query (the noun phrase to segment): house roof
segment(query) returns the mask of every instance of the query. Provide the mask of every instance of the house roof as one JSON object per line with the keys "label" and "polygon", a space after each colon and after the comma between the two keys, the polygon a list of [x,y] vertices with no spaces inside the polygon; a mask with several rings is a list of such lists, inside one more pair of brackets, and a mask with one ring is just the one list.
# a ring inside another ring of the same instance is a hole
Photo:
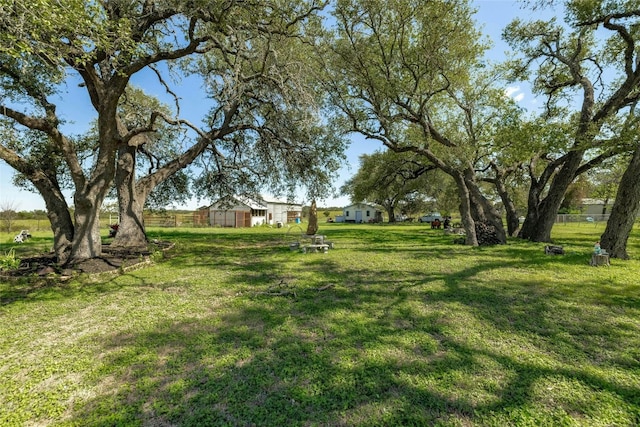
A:
{"label": "house roof", "polygon": [[222,204],[226,202],[232,201],[240,203],[252,209],[268,209],[268,204],[277,204],[290,206],[302,208],[301,204],[273,198],[266,198],[260,195],[258,199],[246,196],[228,196],[228,197],[220,199],[211,205]]}
{"label": "house roof", "polygon": [[370,208],[376,210],[380,210],[379,208],[374,205],[369,204],[365,203],[355,203],[357,204],[352,204],[344,207],[343,210],[350,209],[348,208],[365,207]]}
{"label": "house roof", "polygon": [[219,205],[232,205],[235,203],[239,203],[253,209],[263,210],[268,208],[265,204],[261,204],[260,202],[248,197],[244,196],[230,196],[220,199],[210,206]]}
{"label": "house roof", "polygon": [[615,200],[610,200],[606,202],[605,201],[601,199],[589,198],[583,198],[582,200],[582,204],[585,205],[606,205],[604,204],[612,205],[614,201]]}
{"label": "house roof", "polygon": [[240,203],[244,204],[252,209],[267,209],[266,203],[264,204],[259,201],[253,199],[248,197],[241,196],[237,196],[234,198],[240,202]]}
{"label": "house roof", "polygon": [[273,204],[280,204],[292,206],[301,206],[301,204],[296,202],[279,199],[272,197],[265,197],[261,196],[262,200],[266,203]]}

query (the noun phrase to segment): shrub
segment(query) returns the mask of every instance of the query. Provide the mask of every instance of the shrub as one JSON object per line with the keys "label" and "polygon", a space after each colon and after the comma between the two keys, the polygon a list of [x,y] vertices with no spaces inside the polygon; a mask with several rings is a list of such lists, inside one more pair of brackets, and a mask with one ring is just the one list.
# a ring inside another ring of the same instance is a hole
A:
{"label": "shrub", "polygon": [[20,264],[20,259],[16,257],[14,248],[13,248],[3,255],[0,255],[0,271],[5,270],[17,269]]}

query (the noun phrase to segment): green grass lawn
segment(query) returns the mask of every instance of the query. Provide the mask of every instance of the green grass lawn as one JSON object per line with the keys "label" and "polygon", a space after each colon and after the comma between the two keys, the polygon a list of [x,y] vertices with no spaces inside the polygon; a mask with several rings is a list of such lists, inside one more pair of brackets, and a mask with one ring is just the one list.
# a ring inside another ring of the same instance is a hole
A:
{"label": "green grass lawn", "polygon": [[[553,230],[554,243],[565,246],[565,256],[544,255],[543,245],[513,240],[507,245],[475,248],[452,244],[452,237],[422,225],[350,225],[321,223],[321,230],[336,246],[326,254],[289,251],[297,230],[261,228],[247,229],[153,229],[150,237],[177,242],[172,252],[154,255],[154,265],[120,275],[80,277],[61,284],[31,280],[0,284],[0,425],[155,426],[257,425],[264,426],[323,425],[365,426],[424,425],[540,426],[545,425],[627,426],[640,424],[640,261],[613,261],[610,267],[588,266],[594,242],[603,231],[603,224],[559,225]],[[640,230],[635,230],[628,245],[631,256],[640,259]],[[31,247],[40,250],[50,245],[45,236],[35,235]],[[0,246],[3,254],[11,245]]]}

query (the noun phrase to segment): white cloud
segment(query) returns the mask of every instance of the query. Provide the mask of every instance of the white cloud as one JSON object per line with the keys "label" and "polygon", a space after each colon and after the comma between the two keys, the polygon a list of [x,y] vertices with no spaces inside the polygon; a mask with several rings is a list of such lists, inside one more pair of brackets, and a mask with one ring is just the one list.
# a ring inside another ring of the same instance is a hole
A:
{"label": "white cloud", "polygon": [[518,102],[522,101],[525,95],[525,94],[521,91],[519,86],[511,86],[506,88],[504,92],[506,97],[511,98],[515,101]]}
{"label": "white cloud", "polygon": [[521,90],[519,86],[510,86],[505,89],[505,95],[508,97],[510,97],[515,93]]}

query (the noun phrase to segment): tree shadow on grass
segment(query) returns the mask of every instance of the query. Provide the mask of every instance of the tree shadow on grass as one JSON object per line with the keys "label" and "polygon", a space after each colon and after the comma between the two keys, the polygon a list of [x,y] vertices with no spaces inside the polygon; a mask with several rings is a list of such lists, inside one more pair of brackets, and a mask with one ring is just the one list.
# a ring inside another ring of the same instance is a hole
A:
{"label": "tree shadow on grass", "polygon": [[[310,424],[347,425],[369,425],[405,422],[434,422],[454,408],[457,412],[469,414],[472,408],[468,405],[446,400],[435,394],[404,383],[399,376],[398,369],[416,373],[417,366],[401,366],[405,362],[374,357],[363,356],[385,336],[397,334],[389,326],[336,324],[326,330],[316,329],[315,325],[297,325],[287,320],[287,313],[261,309],[247,309],[210,324],[205,321],[165,324],[148,333],[112,336],[105,346],[107,357],[101,370],[110,390],[89,401],[74,414],[74,421],[80,421],[85,425],[306,425]],[[411,355],[417,352],[413,349],[403,349]],[[436,364],[428,368],[433,371],[439,370]],[[364,326],[373,327],[369,332]]]}
{"label": "tree shadow on grass", "polygon": [[[612,347],[637,348],[637,330],[612,327],[619,321],[615,313],[564,306],[562,294],[540,284],[524,281],[478,285],[472,280],[484,270],[502,267],[503,261],[467,268],[454,274],[435,273],[398,280],[392,272],[377,271],[377,280],[362,280],[352,286],[337,286],[327,291],[307,289],[295,297],[245,295],[223,312],[189,320],[161,322],[149,331],[111,334],[105,342],[95,396],[76,408],[71,420],[86,425],[409,425],[458,424],[562,424],[570,423],[633,424],[640,410],[640,394],[635,373],[640,365],[631,357],[625,362],[603,352]],[[363,272],[317,262],[313,267],[339,277],[359,277]],[[563,385],[570,388],[566,394],[551,389]],[[229,281],[246,280],[235,275]]]}
{"label": "tree shadow on grass", "polygon": [[[636,300],[616,301],[613,297],[603,302],[600,294],[583,290],[598,288],[598,277],[583,277],[574,297],[567,298],[567,286],[554,288],[521,276],[482,281],[483,274],[492,271],[530,267],[558,260],[533,254],[535,247],[493,250],[487,261],[454,270],[425,270],[420,264],[429,252],[422,248],[405,248],[408,262],[399,275],[397,267],[369,271],[355,263],[347,267],[329,258],[299,256],[304,269],[288,272],[297,292],[294,296],[259,293],[284,277],[278,258],[270,256],[289,249],[270,246],[272,237],[240,239],[244,257],[233,256],[229,243],[208,246],[209,236],[193,240],[191,249],[162,261],[168,265],[197,267],[224,266],[229,275],[215,287],[242,286],[245,291],[222,306],[194,313],[191,318],[163,319],[150,326],[107,333],[94,370],[86,375],[86,397],[76,401],[68,422],[85,425],[325,425],[542,424],[635,424],[640,405],[638,379],[638,329],[633,317],[639,307]],[[159,287],[142,274],[130,274],[128,287]]]}

